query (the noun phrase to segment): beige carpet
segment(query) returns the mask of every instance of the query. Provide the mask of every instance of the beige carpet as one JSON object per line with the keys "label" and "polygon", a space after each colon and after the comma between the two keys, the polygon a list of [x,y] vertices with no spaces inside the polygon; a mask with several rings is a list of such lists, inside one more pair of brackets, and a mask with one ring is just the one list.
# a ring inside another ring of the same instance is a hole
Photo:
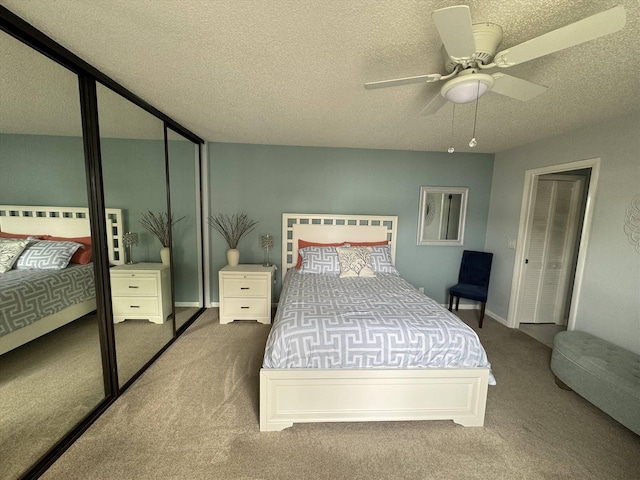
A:
{"label": "beige carpet", "polygon": [[[15,479],[84,418],[105,398],[97,319],[96,314],[90,314],[59,328],[48,334],[0,356],[0,479]],[[121,385],[127,381],[163,347],[172,337],[172,326],[170,322],[160,325],[141,320],[123,322],[115,325],[119,377]]]}
{"label": "beige carpet", "polygon": [[47,335],[0,356],[0,479],[16,479],[61,438],[96,407],[104,397],[104,389],[98,329],[95,315],[87,315]]}
{"label": "beige carpet", "polygon": [[[484,428],[464,428],[449,421],[368,423],[300,424],[281,432],[260,433],[258,429],[258,371],[269,326],[249,322],[218,325],[214,310],[207,311],[165,353],[42,477],[46,479],[417,479],[636,479],[640,470],[640,438],[573,393],[558,389],[548,368],[550,349],[519,331],[509,329],[488,318],[480,333],[499,385],[490,388]],[[474,327],[477,323],[474,311],[460,311]]]}
{"label": "beige carpet", "polygon": [[541,324],[521,323],[518,328],[523,332],[547,346],[553,349],[553,341],[556,334],[567,330],[566,325],[547,324]]}

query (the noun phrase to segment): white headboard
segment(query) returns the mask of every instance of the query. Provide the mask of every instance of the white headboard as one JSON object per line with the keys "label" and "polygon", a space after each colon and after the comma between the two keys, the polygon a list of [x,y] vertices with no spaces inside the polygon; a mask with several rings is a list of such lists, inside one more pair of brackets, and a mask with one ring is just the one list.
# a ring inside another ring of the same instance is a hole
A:
{"label": "white headboard", "polygon": [[[84,207],[19,206],[12,205],[0,205],[0,231],[21,234],[48,235],[66,237],[86,237],[91,235],[88,208]],[[107,217],[106,221],[107,241],[109,249],[110,264],[125,264],[124,249],[122,238],[122,209],[106,208],[105,212]]]}
{"label": "white headboard", "polygon": [[355,241],[366,242],[388,240],[393,263],[395,263],[397,224],[398,216],[358,215],[320,214],[304,214],[284,213],[282,217],[282,263],[283,277],[287,270],[296,264],[298,255],[297,251],[298,239],[315,242],[328,243]]}

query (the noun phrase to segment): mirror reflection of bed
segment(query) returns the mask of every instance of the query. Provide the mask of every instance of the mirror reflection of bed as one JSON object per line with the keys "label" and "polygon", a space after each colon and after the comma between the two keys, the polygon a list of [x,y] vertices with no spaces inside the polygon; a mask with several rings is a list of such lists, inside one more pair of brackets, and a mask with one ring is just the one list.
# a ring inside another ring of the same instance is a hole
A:
{"label": "mirror reflection of bed", "polygon": [[[3,107],[0,116],[0,203],[15,205],[50,205],[88,207],[88,203],[77,76],[4,32],[0,32],[0,51],[4,53],[0,68],[3,87],[0,91],[0,103]],[[32,341],[28,335],[14,344],[12,339],[12,349],[0,355],[0,437],[1,477],[17,478],[105,399],[101,352],[96,315],[89,313],[96,307],[88,306],[73,314],[74,320]]]}
{"label": "mirror reflection of bed", "polygon": [[[0,236],[7,242],[27,243],[10,270],[0,274],[0,393],[1,403],[0,428],[2,432],[2,451],[9,464],[9,471],[20,471],[34,450],[42,454],[61,436],[93,409],[105,396],[102,374],[102,361],[99,343],[89,219],[87,208],[0,205]],[[109,227],[115,232],[109,243],[110,258],[117,263],[119,252],[117,246],[121,211],[108,208]],[[65,247],[69,245],[77,249],[71,257]]]}

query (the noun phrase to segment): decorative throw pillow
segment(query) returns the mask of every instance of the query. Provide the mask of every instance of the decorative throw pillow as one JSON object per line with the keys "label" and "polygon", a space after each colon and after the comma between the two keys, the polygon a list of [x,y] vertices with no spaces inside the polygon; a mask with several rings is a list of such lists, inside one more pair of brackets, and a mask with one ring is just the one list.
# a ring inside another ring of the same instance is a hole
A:
{"label": "decorative throw pillow", "polygon": [[72,256],[82,245],[78,243],[66,241],[61,242],[53,241],[36,241],[29,244],[22,253],[15,264],[15,268],[23,270],[30,269],[61,269],[66,268],[69,263]]}
{"label": "decorative throw pillow", "polygon": [[313,246],[320,247],[333,247],[342,246],[346,243],[342,242],[334,243],[322,243],[306,241],[307,240],[298,239],[298,258],[297,263],[295,268],[300,269],[302,265],[302,256],[300,250],[304,248]]}
{"label": "decorative throw pillow", "polygon": [[311,246],[300,249],[299,252],[302,258],[302,264],[299,270],[301,273],[324,274],[340,274],[340,264],[338,259],[338,255],[336,251],[336,247],[327,247]]}
{"label": "decorative throw pillow", "polygon": [[340,278],[353,277],[376,277],[371,263],[371,251],[372,247],[336,247],[337,254],[339,259],[340,267]]}
{"label": "decorative throw pillow", "polygon": [[63,237],[58,237],[47,235],[43,237],[43,240],[62,241],[67,241],[79,243],[82,245],[73,255],[69,263],[83,264],[87,264],[91,262],[92,258],[92,242],[91,237],[75,237],[71,238]]}
{"label": "decorative throw pillow", "polygon": [[391,259],[391,253],[388,245],[381,245],[379,246],[372,246],[371,257],[371,261],[374,272],[383,273],[389,273],[399,275],[398,270],[394,266]]}
{"label": "decorative throw pillow", "polygon": [[0,273],[3,273],[11,269],[20,255],[29,243],[29,240],[21,240],[17,239],[13,240],[9,239],[0,239]]}

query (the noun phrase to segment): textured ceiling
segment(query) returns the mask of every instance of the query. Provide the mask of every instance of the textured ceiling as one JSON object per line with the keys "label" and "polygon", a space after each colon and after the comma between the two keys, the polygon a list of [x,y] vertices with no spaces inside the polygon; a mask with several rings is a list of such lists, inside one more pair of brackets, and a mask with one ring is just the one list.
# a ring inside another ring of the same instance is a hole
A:
{"label": "textured ceiling", "polygon": [[616,115],[640,112],[640,4],[639,0],[480,0],[467,2],[439,0],[276,0],[270,1],[216,0],[0,0],[0,3],[204,139],[220,142],[442,151],[453,144],[457,151],[472,151],[467,145],[472,133],[475,104],[457,105],[453,123],[451,103],[431,117],[418,116],[431,94],[442,86],[438,83],[410,85],[376,90],[364,90],[365,82],[431,73],[444,73],[439,49],[441,44],[430,15],[434,9],[463,3],[470,6],[473,22],[499,23],[505,30],[501,50],[622,3],[627,11],[627,24],[620,32],[502,71],[548,87],[545,93],[526,103],[491,93],[478,102],[477,152],[500,152]]}

